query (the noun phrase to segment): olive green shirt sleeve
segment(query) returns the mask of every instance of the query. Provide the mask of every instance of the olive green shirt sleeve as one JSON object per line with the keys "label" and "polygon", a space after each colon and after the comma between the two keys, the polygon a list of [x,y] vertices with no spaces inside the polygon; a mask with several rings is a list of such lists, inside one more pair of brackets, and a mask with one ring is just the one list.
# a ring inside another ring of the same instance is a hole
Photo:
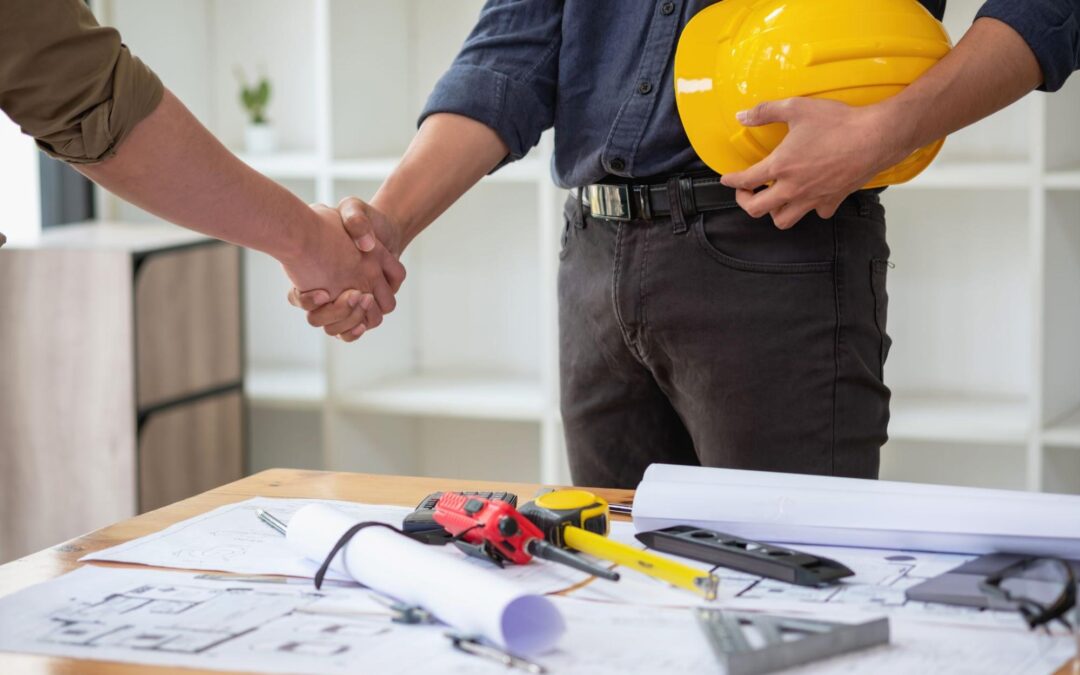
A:
{"label": "olive green shirt sleeve", "polygon": [[135,126],[155,109],[161,100],[164,88],[157,76],[122,44],[117,30],[99,25],[83,0],[0,0],[0,108],[49,155],[73,163],[93,163],[110,157]]}

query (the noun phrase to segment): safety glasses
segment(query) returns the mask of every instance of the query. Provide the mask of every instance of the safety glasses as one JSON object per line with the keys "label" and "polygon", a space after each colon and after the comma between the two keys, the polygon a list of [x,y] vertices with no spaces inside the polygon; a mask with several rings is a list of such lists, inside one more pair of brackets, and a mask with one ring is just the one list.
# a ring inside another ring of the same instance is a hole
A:
{"label": "safety glasses", "polygon": [[1073,626],[1065,615],[1076,606],[1077,586],[1076,576],[1068,562],[1054,558],[1030,558],[1022,560],[987,578],[980,582],[980,588],[987,596],[1003,605],[1015,608],[1024,618],[1031,629],[1042,628],[1049,633],[1048,623],[1056,621],[1072,631]]}

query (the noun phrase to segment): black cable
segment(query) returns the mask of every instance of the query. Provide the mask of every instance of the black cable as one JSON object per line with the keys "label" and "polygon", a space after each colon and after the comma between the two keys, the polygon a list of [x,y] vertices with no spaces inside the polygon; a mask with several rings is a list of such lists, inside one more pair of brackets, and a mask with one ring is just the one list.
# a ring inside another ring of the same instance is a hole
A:
{"label": "black cable", "polygon": [[374,521],[364,521],[356,524],[347,529],[332,548],[317,572],[314,578],[315,589],[320,589],[324,578],[334,558],[337,554],[352,538],[359,531],[366,528],[375,526],[384,527],[404,536],[409,537],[402,530],[386,523]]}

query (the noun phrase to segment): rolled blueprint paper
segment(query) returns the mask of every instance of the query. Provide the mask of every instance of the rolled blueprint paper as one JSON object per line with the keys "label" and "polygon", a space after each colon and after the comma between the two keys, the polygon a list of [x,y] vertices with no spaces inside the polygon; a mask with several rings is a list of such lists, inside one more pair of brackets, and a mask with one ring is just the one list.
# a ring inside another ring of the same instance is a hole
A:
{"label": "rolled blueprint paper", "polygon": [[636,530],[645,531],[681,524],[711,529],[741,537],[777,543],[830,545],[977,554],[1001,552],[1080,559],[1080,496],[1044,494],[1003,490],[656,464],[649,467],[634,496],[633,515]]}
{"label": "rolled blueprint paper", "polygon": [[[515,584],[475,565],[382,527],[368,527],[358,531],[334,558],[331,569],[347,575],[364,585],[407,604],[421,606],[452,627],[467,634],[479,634],[511,652],[523,655],[540,653],[553,647],[565,629],[562,616],[550,599],[528,592]],[[321,563],[346,530],[357,523],[355,519],[327,505],[313,504],[301,508],[288,523],[287,540],[292,548],[307,558]]]}

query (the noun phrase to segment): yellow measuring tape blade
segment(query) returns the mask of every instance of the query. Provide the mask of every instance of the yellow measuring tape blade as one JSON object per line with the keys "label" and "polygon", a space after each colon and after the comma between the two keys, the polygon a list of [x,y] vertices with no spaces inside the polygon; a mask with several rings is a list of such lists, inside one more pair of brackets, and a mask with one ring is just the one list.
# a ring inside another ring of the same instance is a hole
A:
{"label": "yellow measuring tape blade", "polygon": [[678,587],[692,591],[710,600],[715,599],[717,591],[717,578],[709,573],[648,552],[613,541],[605,537],[574,527],[567,527],[563,534],[565,543],[571,548],[595,557],[612,562],[662,580]]}

